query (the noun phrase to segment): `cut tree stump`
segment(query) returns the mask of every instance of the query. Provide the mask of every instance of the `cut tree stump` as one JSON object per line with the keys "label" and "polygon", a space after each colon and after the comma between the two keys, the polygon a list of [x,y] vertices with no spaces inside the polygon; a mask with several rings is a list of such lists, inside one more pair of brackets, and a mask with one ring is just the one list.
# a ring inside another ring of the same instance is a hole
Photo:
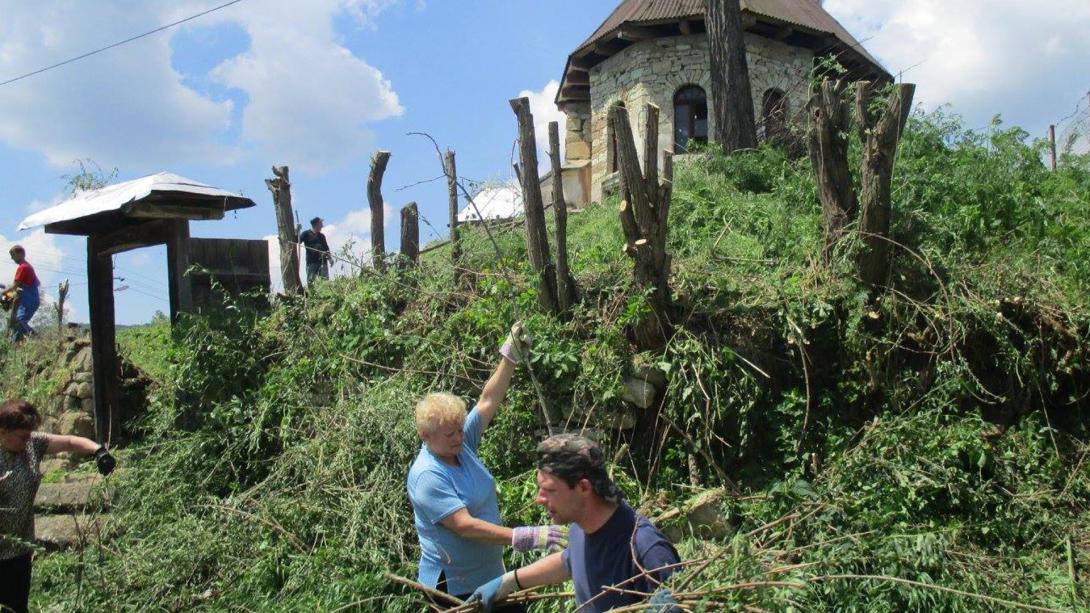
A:
{"label": "cut tree stump", "polygon": [[510,100],[511,107],[517,117],[519,138],[520,167],[515,170],[522,187],[526,235],[530,264],[537,278],[538,300],[542,308],[551,313],[558,313],[558,307],[555,270],[550,255],[543,201],[537,173],[538,163],[536,149],[537,145],[533,121],[528,98],[523,97]]}
{"label": "cut tree stump", "polygon": [[367,197],[371,215],[372,264],[375,269],[384,270],[385,247],[384,238],[384,203],[381,188],[384,174],[391,155],[390,151],[377,151],[371,159],[371,166],[367,184]]}

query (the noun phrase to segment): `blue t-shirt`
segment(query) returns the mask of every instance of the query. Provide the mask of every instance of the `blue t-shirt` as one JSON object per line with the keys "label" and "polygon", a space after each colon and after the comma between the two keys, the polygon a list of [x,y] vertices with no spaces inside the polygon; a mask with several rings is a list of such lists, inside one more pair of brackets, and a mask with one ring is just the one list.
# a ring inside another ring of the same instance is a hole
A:
{"label": "blue t-shirt", "polygon": [[504,573],[502,557],[503,547],[464,539],[442,525],[441,521],[464,507],[473,518],[501,525],[495,480],[476,455],[483,431],[479,412],[475,406],[465,419],[463,448],[458,456],[459,466],[455,467],[441,461],[423,445],[408,474],[407,491],[414,510],[414,518],[421,549],[418,580],[425,585],[433,587],[437,585],[440,573],[444,573],[449,592],[456,595],[472,593],[479,586]]}
{"label": "blue t-shirt", "polygon": [[[679,557],[672,543],[645,517],[637,515],[629,505],[622,501],[610,519],[594,533],[587,534],[576,524],[571,524],[568,547],[562,554],[562,560],[574,583],[576,600],[580,613],[595,613],[642,602],[638,596],[613,591],[604,591],[604,587],[617,585],[642,573],[633,559],[633,549],[640,567],[650,570],[678,563]],[[627,584],[621,588],[647,593],[655,592],[659,585],[645,577]],[[659,582],[664,581],[674,570],[673,569],[649,573]]]}

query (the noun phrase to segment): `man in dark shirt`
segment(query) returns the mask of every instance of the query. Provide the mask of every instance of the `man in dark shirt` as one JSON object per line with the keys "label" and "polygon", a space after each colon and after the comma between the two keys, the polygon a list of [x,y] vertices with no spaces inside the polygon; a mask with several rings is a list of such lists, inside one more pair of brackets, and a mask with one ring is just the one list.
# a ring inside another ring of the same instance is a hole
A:
{"label": "man in dark shirt", "polygon": [[332,258],[326,237],[322,233],[323,221],[319,216],[310,220],[311,229],[302,232],[299,238],[300,242],[304,247],[306,254],[305,258],[308,284],[312,283],[317,277],[329,279],[329,266],[332,262]]}
{"label": "man in dark shirt", "polygon": [[[677,611],[676,603],[661,584],[677,567],[680,558],[671,542],[645,518],[639,515],[624,501],[618,488],[607,474],[603,452],[593,441],[579,435],[565,434],[551,437],[538,445],[538,503],[544,505],[555,524],[571,524],[567,549],[505,574],[478,588],[470,599],[480,602],[486,611],[491,611],[493,604],[515,591],[541,585],[560,583],[570,578],[574,584],[579,613],[597,613],[642,602],[641,597],[634,593],[655,593],[648,611]],[[606,589],[611,586],[619,586],[628,592]]]}

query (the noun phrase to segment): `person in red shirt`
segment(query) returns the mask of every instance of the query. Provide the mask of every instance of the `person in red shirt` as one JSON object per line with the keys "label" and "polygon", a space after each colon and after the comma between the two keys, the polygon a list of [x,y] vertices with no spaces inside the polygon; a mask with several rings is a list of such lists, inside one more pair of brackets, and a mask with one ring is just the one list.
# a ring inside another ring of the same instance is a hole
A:
{"label": "person in red shirt", "polygon": [[30,322],[40,305],[39,280],[32,266],[26,260],[25,249],[20,245],[14,245],[9,251],[11,258],[17,265],[13,283],[9,291],[15,291],[16,302],[13,306],[14,314],[12,321],[12,337],[17,342],[29,335],[35,334]]}

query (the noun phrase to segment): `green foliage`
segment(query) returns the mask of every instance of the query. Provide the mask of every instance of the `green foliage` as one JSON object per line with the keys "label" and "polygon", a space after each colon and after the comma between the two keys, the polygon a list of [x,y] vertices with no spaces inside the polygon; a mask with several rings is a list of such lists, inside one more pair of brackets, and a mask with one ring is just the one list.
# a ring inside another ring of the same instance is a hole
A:
{"label": "green foliage", "polygon": [[[670,221],[676,335],[660,352],[634,354],[625,326],[644,314],[645,300],[632,287],[614,200],[570,216],[569,250],[582,292],[580,304],[563,320],[538,311],[519,226],[466,227],[463,287],[454,287],[448,249],[431,250],[415,272],[366,273],[317,285],[305,295],[259,314],[231,305],[214,318],[189,318],[169,336],[162,324],[123,337],[123,347],[161,382],[132,464],[119,471],[112,520],[125,527],[115,542],[95,553],[50,555],[38,566],[38,600],[71,609],[299,609],[419,610],[421,604],[383,581],[383,570],[411,576],[418,551],[403,480],[418,444],[411,417],[415,401],[427,391],[448,390],[472,403],[497,362],[496,349],[516,316],[523,318],[534,344],[531,365],[544,399],[562,415],[565,429],[592,428],[615,459],[614,474],[631,498],[651,514],[688,496],[688,487],[738,483],[744,495],[729,500],[723,513],[738,533],[713,544],[687,538],[680,546],[686,557],[717,557],[692,585],[705,591],[777,578],[786,584],[716,592],[708,607],[750,605],[769,610],[980,610],[991,605],[971,596],[893,582],[889,577],[1059,608],[1085,608],[1087,593],[1069,577],[1067,548],[1078,573],[1090,567],[1086,406],[1090,392],[1086,264],[1090,171],[1076,159],[1054,174],[1043,169],[1037,145],[997,123],[982,135],[963,129],[956,119],[939,113],[912,117],[899,156],[894,188],[895,276],[892,289],[875,305],[852,277],[846,250],[822,266],[821,210],[809,164],[768,147],[727,158],[705,151],[678,165]],[[534,498],[533,449],[545,432],[538,394],[524,367],[482,445],[481,456],[498,480],[507,525],[546,521]],[[625,376],[656,369],[666,382],[660,405],[636,414],[622,402]],[[636,428],[615,427],[635,417]]]}

